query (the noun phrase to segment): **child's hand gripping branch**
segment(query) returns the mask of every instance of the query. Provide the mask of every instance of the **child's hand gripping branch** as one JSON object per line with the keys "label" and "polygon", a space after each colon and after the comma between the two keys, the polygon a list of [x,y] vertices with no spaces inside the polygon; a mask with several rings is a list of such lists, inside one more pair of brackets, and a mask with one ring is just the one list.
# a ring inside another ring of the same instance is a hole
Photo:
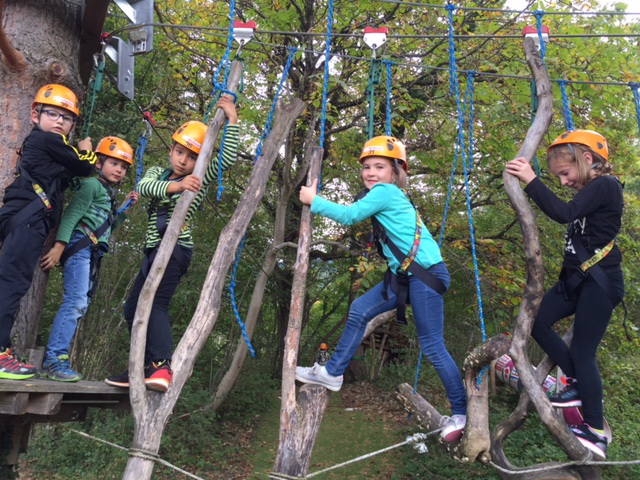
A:
{"label": "child's hand gripping branch", "polygon": [[316,195],[317,189],[318,179],[315,179],[311,186],[302,186],[300,191],[299,198],[302,203],[307,205],[311,205]]}
{"label": "child's hand gripping branch", "polygon": [[515,176],[526,185],[530,183],[536,176],[536,175],[527,159],[523,157],[519,157],[513,160],[512,160],[506,164],[505,168],[508,173]]}
{"label": "child's hand gripping branch", "polygon": [[48,271],[54,267],[59,264],[62,255],[67,244],[62,242],[57,241],[51,249],[41,259],[40,265],[43,270]]}

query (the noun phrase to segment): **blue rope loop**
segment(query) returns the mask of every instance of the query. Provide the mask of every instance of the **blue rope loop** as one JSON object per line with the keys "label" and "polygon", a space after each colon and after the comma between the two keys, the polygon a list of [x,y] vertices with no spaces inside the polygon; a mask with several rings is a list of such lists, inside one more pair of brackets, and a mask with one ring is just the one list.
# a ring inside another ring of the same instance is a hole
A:
{"label": "blue rope loop", "polygon": [[240,241],[233,268],[228,289],[230,296],[232,308],[236,319],[241,329],[241,332],[251,356],[255,358],[255,351],[253,347],[246,331],[246,326],[242,321],[237,305],[235,293],[237,271],[246,238],[246,232]]}
{"label": "blue rope loop", "polygon": [[571,131],[575,129],[567,93],[566,91],[567,79],[561,79],[556,81],[560,87],[562,100],[564,121],[565,123],[565,128],[567,131]]}
{"label": "blue rope loop", "polygon": [[[324,148],[325,133],[326,125],[327,102],[328,92],[329,71],[329,67],[331,55],[331,41],[333,22],[333,0],[328,0],[328,11],[327,30],[325,50],[325,60],[323,82],[322,107],[321,114],[321,121],[319,139],[319,144],[320,148]],[[318,185],[320,185],[320,180]]]}
{"label": "blue rope loop", "polygon": [[391,100],[392,78],[392,67],[394,63],[392,61],[384,60],[383,63],[386,68],[386,115],[385,130],[385,134],[392,137],[391,111]]}
{"label": "blue rope loop", "polygon": [[262,150],[264,141],[271,131],[275,112],[278,100],[289,73],[294,57],[298,50],[296,47],[288,47],[289,55],[286,63],[279,83],[264,127],[259,140],[253,162],[254,166],[262,154]]}
{"label": "blue rope loop", "polygon": [[450,94],[455,96],[457,91],[456,84],[458,80],[457,65],[455,53],[455,48],[453,24],[453,12],[456,8],[456,6],[450,3],[445,6],[448,13],[448,34],[449,56],[449,67],[450,73],[449,78],[450,82]]}
{"label": "blue rope loop", "polygon": [[422,351],[420,348],[417,364],[414,381],[413,392],[416,395],[419,381],[419,376],[421,368],[422,361],[423,355]]}
{"label": "blue rope loop", "polygon": [[542,18],[545,13],[543,10],[536,10],[533,12],[536,18],[536,22],[537,32],[540,43],[540,47],[541,59],[544,64],[545,60],[546,50],[546,45],[542,33]]}
{"label": "blue rope loop", "polygon": [[640,82],[629,82],[629,86],[631,89],[633,94],[636,112],[636,117],[639,129],[640,129],[640,90],[639,92],[640,86]]}

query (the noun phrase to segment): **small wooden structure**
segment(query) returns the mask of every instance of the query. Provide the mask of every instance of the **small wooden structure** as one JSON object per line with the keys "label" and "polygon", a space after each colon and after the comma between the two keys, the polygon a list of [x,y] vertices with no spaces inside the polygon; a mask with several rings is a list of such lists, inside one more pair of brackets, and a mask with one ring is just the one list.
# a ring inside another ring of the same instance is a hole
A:
{"label": "small wooden structure", "polygon": [[26,380],[0,380],[0,434],[11,434],[11,450],[3,460],[4,465],[16,465],[20,452],[26,449],[31,428],[34,423],[84,421],[89,407],[119,409],[130,409],[128,389],[113,387],[101,382],[90,381],[70,382],[60,382],[37,378]]}

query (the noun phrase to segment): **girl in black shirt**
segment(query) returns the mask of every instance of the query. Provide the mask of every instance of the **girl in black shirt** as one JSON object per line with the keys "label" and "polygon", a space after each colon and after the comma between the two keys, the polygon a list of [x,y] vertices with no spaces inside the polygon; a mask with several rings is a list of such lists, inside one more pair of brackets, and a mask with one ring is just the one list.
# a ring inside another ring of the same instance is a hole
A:
{"label": "girl in black shirt", "polygon": [[[598,458],[605,459],[607,442],[603,429],[602,382],[595,356],[597,348],[604,335],[614,309],[624,296],[624,285],[621,267],[621,253],[614,241],[620,229],[623,206],[622,186],[615,176],[610,174],[612,168],[608,161],[608,148],[605,138],[596,132],[587,130],[576,130],[563,133],[552,143],[547,152],[549,170],[560,180],[562,185],[574,189],[576,194],[570,202],[563,202],[537,177],[525,158],[517,158],[507,163],[506,170],[526,184],[525,191],[545,214],[559,223],[568,224],[563,265],[557,284],[544,295],[532,329],[532,336],[542,348],[570,378],[567,388],[549,398],[552,405],[560,408],[583,406],[584,424],[570,427],[578,440]],[[569,347],[552,328],[556,322],[571,315],[575,315],[573,339]]]}

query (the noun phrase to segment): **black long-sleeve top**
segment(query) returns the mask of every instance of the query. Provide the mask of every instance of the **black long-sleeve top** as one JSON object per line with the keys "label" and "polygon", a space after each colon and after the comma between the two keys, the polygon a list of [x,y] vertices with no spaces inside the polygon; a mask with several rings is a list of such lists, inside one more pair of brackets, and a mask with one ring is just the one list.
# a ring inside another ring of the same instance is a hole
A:
{"label": "black long-sleeve top", "polygon": [[[59,218],[62,206],[62,193],[66,188],[70,179],[76,176],[86,177],[92,174],[97,157],[94,152],[90,151],[79,150],[68,143],[66,136],[51,132],[44,132],[36,126],[25,139],[21,150],[20,169],[24,170],[47,194],[52,205],[51,217],[55,219]],[[20,174],[6,189],[3,200],[3,205],[0,211],[0,222],[15,214],[37,197],[31,181]],[[56,179],[58,179],[57,188],[53,189]]]}
{"label": "black long-sleeve top", "polygon": [[[565,202],[559,198],[537,177],[528,184],[524,190],[543,212],[553,220],[562,224],[569,224],[566,236],[563,266],[568,269],[577,269],[581,263],[578,259],[571,241],[571,234],[575,230],[590,256],[606,246],[620,231],[623,208],[623,199],[622,186],[616,177],[609,175],[604,175],[595,178],[577,192],[571,201]],[[607,256],[598,263],[602,268],[611,268],[620,266],[622,258],[621,252],[616,245]]]}

